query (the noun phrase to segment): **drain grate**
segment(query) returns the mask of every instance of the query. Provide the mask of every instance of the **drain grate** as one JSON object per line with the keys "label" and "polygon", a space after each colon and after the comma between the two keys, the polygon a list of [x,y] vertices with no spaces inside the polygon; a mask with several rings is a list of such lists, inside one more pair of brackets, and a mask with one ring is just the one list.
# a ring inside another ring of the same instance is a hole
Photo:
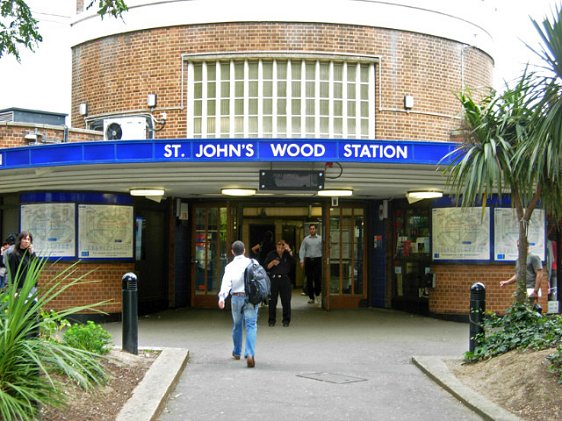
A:
{"label": "drain grate", "polygon": [[321,372],[315,373],[305,373],[297,374],[297,377],[307,378],[310,379],[325,382],[338,384],[342,384],[358,382],[366,381],[367,379],[350,376],[331,373]]}

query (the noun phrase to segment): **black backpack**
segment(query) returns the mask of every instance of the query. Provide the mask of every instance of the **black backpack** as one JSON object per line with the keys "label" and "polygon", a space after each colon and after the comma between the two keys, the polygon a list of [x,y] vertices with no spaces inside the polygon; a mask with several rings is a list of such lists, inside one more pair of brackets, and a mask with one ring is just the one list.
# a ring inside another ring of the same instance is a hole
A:
{"label": "black backpack", "polygon": [[250,259],[253,261],[245,268],[244,276],[245,294],[251,304],[256,305],[263,301],[267,300],[269,297],[271,288],[270,284],[270,280],[265,269],[254,259]]}

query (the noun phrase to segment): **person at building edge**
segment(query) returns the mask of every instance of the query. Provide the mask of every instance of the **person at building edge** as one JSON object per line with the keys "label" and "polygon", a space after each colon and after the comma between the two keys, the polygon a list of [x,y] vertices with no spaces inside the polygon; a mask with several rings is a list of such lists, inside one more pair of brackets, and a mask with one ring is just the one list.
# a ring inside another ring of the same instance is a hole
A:
{"label": "person at building edge", "polygon": [[237,240],[232,243],[231,250],[234,258],[230,263],[226,265],[218,298],[218,305],[220,309],[224,309],[225,305],[225,301],[229,294],[232,296],[231,303],[231,309],[233,321],[232,335],[233,345],[232,355],[234,359],[239,360],[242,353],[242,348],[243,330],[245,326],[246,338],[244,354],[249,368],[255,367],[255,347],[257,332],[257,324],[258,310],[259,306],[251,304],[247,299],[245,294],[244,275],[246,267],[251,263],[251,259],[245,257],[245,244],[241,241]]}
{"label": "person at building edge", "polygon": [[[541,296],[541,283],[543,279],[543,266],[540,257],[532,253],[528,252],[527,254],[526,267],[526,284],[527,294],[531,306],[537,305],[538,297]],[[517,261],[515,274],[510,278],[500,282],[500,287],[516,282],[519,263]],[[547,290],[550,290],[549,285]]]}
{"label": "person at building edge", "polygon": [[304,269],[307,281],[307,291],[309,298],[308,304],[320,303],[321,284],[322,272],[322,238],[317,232],[317,228],[316,224],[310,224],[309,229],[309,234],[303,240],[299,251],[300,265]]}
{"label": "person at building edge", "polygon": [[292,266],[295,260],[293,254],[293,252],[284,240],[281,240],[276,243],[276,249],[270,252],[266,258],[264,264],[267,271],[268,271],[271,282],[271,296],[269,302],[269,316],[268,323],[270,327],[275,326],[276,322],[276,309],[279,295],[281,299],[283,322],[283,327],[288,327],[291,320],[291,304],[292,286],[289,274]]}
{"label": "person at building edge", "polygon": [[36,259],[36,255],[33,249],[32,242],[33,244],[33,238],[31,233],[27,231],[21,231],[17,237],[13,249],[8,249],[6,258],[10,282],[14,281],[18,283],[18,289],[22,288],[26,278],[32,260]]}

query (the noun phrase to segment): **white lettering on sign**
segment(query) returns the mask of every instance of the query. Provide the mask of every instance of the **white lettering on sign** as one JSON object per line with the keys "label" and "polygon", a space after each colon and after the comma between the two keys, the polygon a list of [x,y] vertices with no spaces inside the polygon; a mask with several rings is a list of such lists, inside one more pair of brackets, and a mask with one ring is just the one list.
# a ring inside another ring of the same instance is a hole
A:
{"label": "white lettering on sign", "polygon": [[186,155],[181,152],[182,145],[180,144],[166,144],[164,147],[164,157],[167,158],[181,158],[185,156]]}
{"label": "white lettering on sign", "polygon": [[208,144],[206,145],[199,145],[199,149],[195,153],[195,158],[216,158],[253,157],[255,152],[253,144]]}
{"label": "white lettering on sign", "polygon": [[324,145],[320,144],[313,145],[313,144],[280,143],[279,143],[270,145],[272,153],[274,157],[287,157],[285,156],[294,157],[320,157],[324,156],[326,151]]}
{"label": "white lettering on sign", "polygon": [[343,148],[344,150],[343,157],[364,158],[378,158],[395,159],[393,158],[402,159],[408,159],[408,146],[404,145],[383,145],[375,144],[371,145],[365,144],[345,144]]}

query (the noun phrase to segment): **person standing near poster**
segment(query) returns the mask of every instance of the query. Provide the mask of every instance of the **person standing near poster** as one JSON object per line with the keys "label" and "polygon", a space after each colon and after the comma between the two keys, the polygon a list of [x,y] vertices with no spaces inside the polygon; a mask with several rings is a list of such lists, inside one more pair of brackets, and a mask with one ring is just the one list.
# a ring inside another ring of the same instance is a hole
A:
{"label": "person standing near poster", "polygon": [[17,237],[13,249],[6,251],[6,266],[8,267],[8,271],[10,282],[16,282],[18,285],[18,290],[22,288],[26,279],[28,271],[33,261],[37,258],[35,253],[33,251],[33,238],[31,233],[27,231],[21,231]]}
{"label": "person standing near poster", "polygon": [[[526,263],[526,287],[530,305],[533,306],[538,303],[538,299],[541,295],[541,285],[543,278],[543,266],[540,257],[528,251]],[[517,260],[515,274],[510,278],[500,282],[500,288],[516,282],[519,263]],[[550,286],[548,286],[546,290],[550,290]]]}
{"label": "person standing near poster", "polygon": [[320,303],[322,271],[322,240],[321,236],[317,234],[317,228],[316,224],[310,224],[309,229],[309,234],[303,240],[299,251],[300,265],[304,269],[307,281],[306,291],[309,297],[308,304]]}

